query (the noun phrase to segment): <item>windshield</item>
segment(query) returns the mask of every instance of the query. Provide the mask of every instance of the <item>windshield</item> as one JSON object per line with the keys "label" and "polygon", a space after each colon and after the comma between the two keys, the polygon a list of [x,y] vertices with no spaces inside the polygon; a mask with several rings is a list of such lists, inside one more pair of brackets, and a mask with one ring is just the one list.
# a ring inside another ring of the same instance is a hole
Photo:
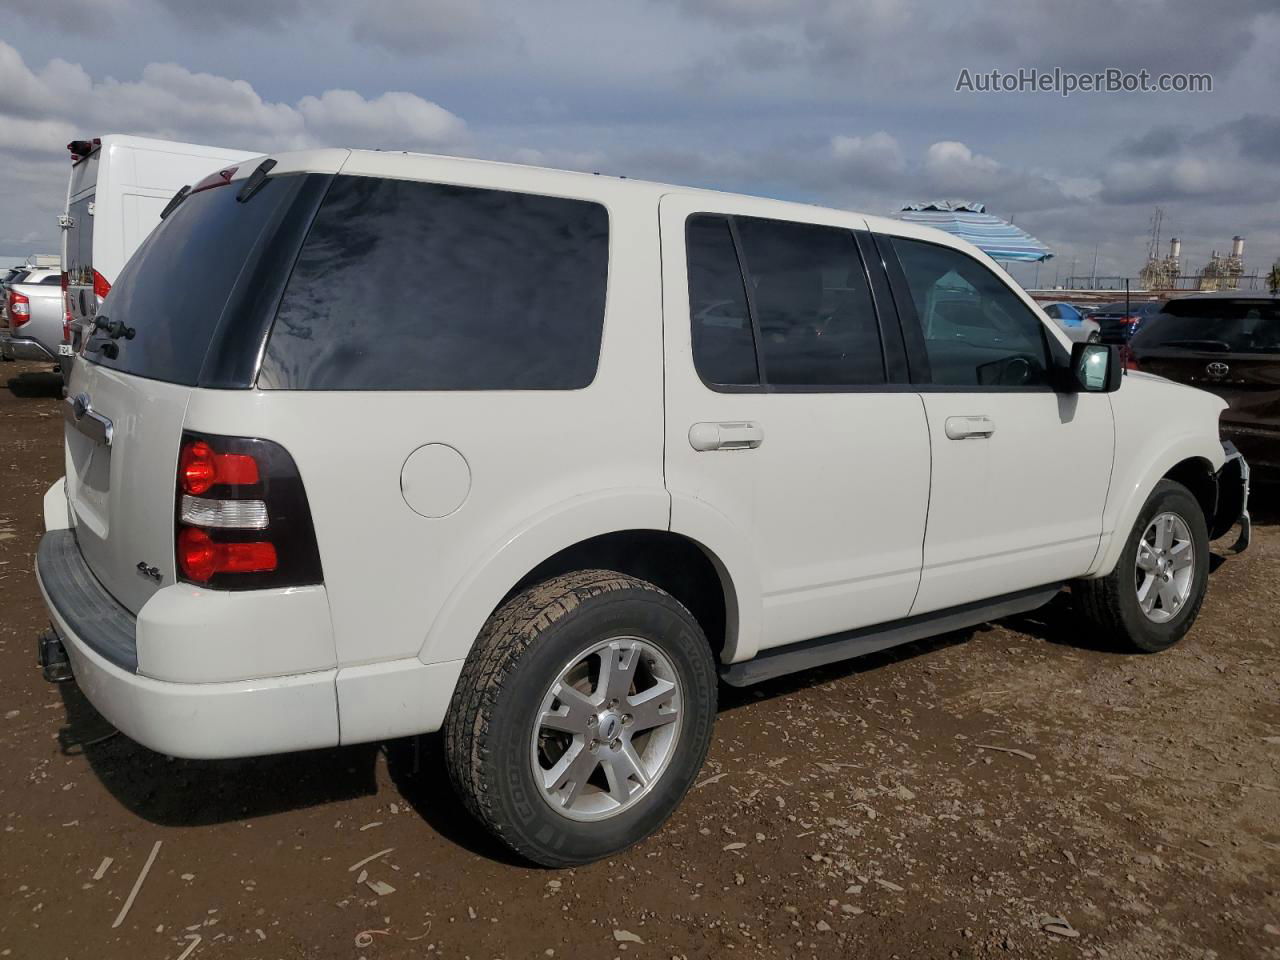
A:
{"label": "windshield", "polygon": [[1154,317],[1132,340],[1135,349],[1139,346],[1217,352],[1271,354],[1280,353],[1280,300],[1263,301],[1212,299],[1208,300],[1174,300],[1165,305],[1164,311]]}
{"label": "windshield", "polygon": [[[188,196],[150,235],[127,263],[99,311],[95,331],[85,347],[85,355],[94,362],[146,378],[188,385],[197,384],[206,355],[225,315],[229,338],[235,336],[249,316],[228,308],[238,290],[263,278],[251,277],[290,203],[297,196],[305,175],[271,177],[245,202],[239,201],[240,182],[201,191]],[[116,325],[116,330],[109,333],[106,324]]]}

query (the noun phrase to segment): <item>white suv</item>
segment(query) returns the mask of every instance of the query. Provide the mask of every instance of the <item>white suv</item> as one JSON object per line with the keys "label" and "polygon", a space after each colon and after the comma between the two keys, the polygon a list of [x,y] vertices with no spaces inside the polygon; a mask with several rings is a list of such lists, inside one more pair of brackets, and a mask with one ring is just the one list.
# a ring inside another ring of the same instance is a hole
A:
{"label": "white suv", "polygon": [[1113,347],[1071,343],[985,255],[940,231],[848,212],[619,179],[423,155],[322,149],[247,162],[210,178],[179,201],[118,277],[75,366],[66,403],[66,478],[48,491],[36,571],[55,626],[40,649],[47,675],[73,676],[98,709],[128,735],[159,752],[194,758],[242,756],[364,742],[443,729],[451,778],[475,816],[526,858],[557,866],[610,855],[656,830],[693,782],[709,743],[720,681],[740,685],[1040,606],[1068,583],[1093,632],[1141,651],[1167,648],[1192,626],[1206,589],[1210,539],[1246,517],[1247,466],[1218,440],[1219,399],[1145,374],[1123,375]]}

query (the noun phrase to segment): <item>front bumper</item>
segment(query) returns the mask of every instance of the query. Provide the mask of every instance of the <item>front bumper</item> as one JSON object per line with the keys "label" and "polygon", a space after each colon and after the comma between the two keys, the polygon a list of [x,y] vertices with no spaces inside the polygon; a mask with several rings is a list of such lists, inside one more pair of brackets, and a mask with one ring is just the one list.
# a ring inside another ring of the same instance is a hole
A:
{"label": "front bumper", "polygon": [[337,745],[339,733],[334,669],[260,679],[204,683],[170,682],[138,674],[137,620],[103,589],[84,562],[71,529],[53,529],[40,540],[35,573],[55,631],[65,650],[76,682],[95,708],[109,721],[134,740],[158,752],[195,760],[262,755]]}
{"label": "front bumper", "polygon": [[1240,425],[1224,422],[1221,426],[1222,435],[1232,448],[1240,452],[1247,458],[1251,475],[1254,481],[1280,483],[1280,429]]}
{"label": "front bumper", "polygon": [[1229,552],[1237,554],[1247,549],[1251,540],[1251,520],[1248,509],[1251,473],[1249,464],[1231,441],[1223,441],[1223,448],[1227,458],[1223,466],[1216,475],[1217,487],[1217,501],[1209,532],[1212,540],[1222,537],[1236,525],[1240,526],[1240,533],[1235,543],[1229,548]]}

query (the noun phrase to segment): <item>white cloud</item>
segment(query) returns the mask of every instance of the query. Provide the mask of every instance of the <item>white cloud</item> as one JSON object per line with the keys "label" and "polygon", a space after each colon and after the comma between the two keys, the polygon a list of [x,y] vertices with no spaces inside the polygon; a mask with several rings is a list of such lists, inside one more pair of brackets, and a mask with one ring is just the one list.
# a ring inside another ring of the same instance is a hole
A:
{"label": "white cloud", "polygon": [[16,136],[0,138],[0,150],[15,149],[17,134],[32,149],[63,150],[66,130],[84,136],[118,131],[255,149],[280,150],[322,145],[379,146],[446,146],[466,136],[465,121],[439,105],[409,92],[388,92],[370,100],[351,90],[330,90],[301,98],[296,105],[266,100],[248,82],[191,70],[174,63],[146,64],[137,81],[93,80],[78,66],[55,60],[38,72],[31,71],[14,48],[0,40],[0,84],[22,94],[0,106],[0,119]]}
{"label": "white cloud", "polygon": [[[65,145],[69,140],[108,133],[126,133],[272,152],[324,145],[449,149],[467,137],[466,122],[438,104],[408,92],[390,92],[368,99],[351,90],[328,90],[292,104],[264,99],[250,83],[167,63],[148,63],[137,80],[95,79],[77,65],[57,59],[34,71],[11,44],[0,42],[0,146],[0,167],[7,173],[0,187],[0,251],[22,253],[34,224],[47,230],[52,244],[55,234],[47,210],[60,203],[65,189]],[[18,183],[19,178],[40,185],[39,197]]]}
{"label": "white cloud", "polygon": [[459,142],[466,134],[466,125],[459,117],[434,103],[407,92],[388,92],[370,101],[351,90],[329,90],[318,97],[308,96],[299,101],[298,108],[312,136],[367,146],[440,146]]}
{"label": "white cloud", "polygon": [[939,141],[930,145],[925,154],[924,169],[932,185],[937,189],[947,191],[987,191],[997,184],[1001,176],[1001,165],[990,157],[975,153],[964,143],[957,141]]}
{"label": "white cloud", "polygon": [[879,131],[864,137],[839,135],[831,138],[831,153],[842,169],[854,176],[871,176],[881,179],[901,174],[905,166],[902,150],[897,140],[887,132]]}

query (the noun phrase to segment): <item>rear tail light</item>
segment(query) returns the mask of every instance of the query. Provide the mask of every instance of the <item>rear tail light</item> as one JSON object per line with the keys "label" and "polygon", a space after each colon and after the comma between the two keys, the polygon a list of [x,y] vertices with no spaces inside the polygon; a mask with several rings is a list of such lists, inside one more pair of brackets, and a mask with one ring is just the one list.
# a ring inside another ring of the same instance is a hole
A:
{"label": "rear tail light", "polygon": [[101,306],[102,302],[107,296],[111,288],[110,283],[95,269],[92,274],[93,282],[93,290],[98,302],[98,306]]}
{"label": "rear tail light", "polygon": [[264,541],[248,542],[216,542],[203,530],[191,526],[180,530],[177,540],[177,552],[181,571],[186,579],[205,584],[220,575],[267,573],[277,570],[279,560],[273,543]]}
{"label": "rear tail light", "polygon": [[268,440],[184,433],[178,464],[175,512],[175,556],[179,580],[226,589],[257,589],[322,583],[323,577],[309,506],[303,485],[292,457],[280,445]]}
{"label": "rear tail light", "polygon": [[200,495],[205,493],[217,484],[244,487],[259,483],[260,477],[257,462],[251,455],[242,454],[216,453],[207,442],[196,440],[183,445],[179,463],[179,484],[185,494]]}
{"label": "rear tail light", "polygon": [[1127,343],[1120,346],[1120,354],[1124,370],[1140,370],[1139,364],[1133,351]]}
{"label": "rear tail light", "polygon": [[30,321],[30,302],[28,297],[10,289],[8,296],[8,312],[11,328],[15,329]]}

